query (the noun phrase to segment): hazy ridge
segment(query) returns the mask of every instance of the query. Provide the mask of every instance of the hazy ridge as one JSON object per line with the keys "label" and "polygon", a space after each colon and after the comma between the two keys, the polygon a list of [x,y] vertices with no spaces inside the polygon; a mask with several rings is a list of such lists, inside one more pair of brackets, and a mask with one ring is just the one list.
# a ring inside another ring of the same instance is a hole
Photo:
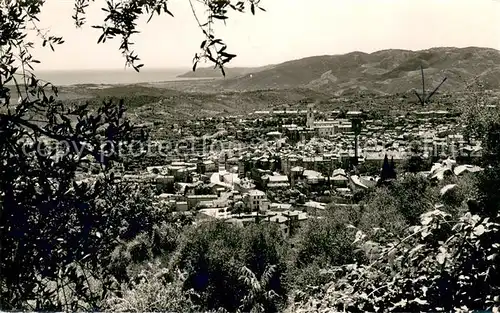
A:
{"label": "hazy ridge", "polygon": [[[476,76],[483,80],[487,89],[500,91],[500,52],[493,49],[469,47],[471,48],[436,48],[419,51],[397,50],[385,50],[369,54],[360,52],[354,52],[344,55],[316,56],[258,68],[228,68],[226,78],[201,79],[194,76],[184,80],[176,79],[156,83],[146,82],[127,84],[92,84],[68,86],[61,88],[61,98],[69,100],[88,99],[99,102],[110,97],[116,99],[124,98],[127,105],[140,119],[166,121],[210,115],[247,113],[254,110],[294,106],[308,102],[318,102],[326,108],[340,105],[329,101],[336,96],[341,96],[351,100],[341,105],[367,109],[376,108],[395,109],[402,104],[398,95],[405,94],[409,95],[404,105],[415,103],[416,99],[411,90],[421,88],[420,63],[425,69],[426,89],[429,93],[445,76],[449,77],[439,92],[458,95],[465,90],[465,82]],[[207,75],[216,70],[200,68],[200,76]],[[148,70],[138,74],[147,79]]]}
{"label": "hazy ridge", "polygon": [[494,49],[473,47],[463,48],[440,47],[420,51],[398,50],[393,49],[380,51],[369,54],[361,52],[354,52],[342,55],[327,55],[310,57],[286,62],[264,69],[259,68],[254,71],[232,78],[227,78],[219,82],[220,87],[227,90],[255,90],[272,88],[277,89],[303,87],[328,93],[344,94],[363,90],[383,94],[403,93],[421,86],[420,64],[423,66],[428,90],[433,88],[446,76],[449,80],[442,86],[442,91],[453,91],[463,89],[464,81],[477,76],[484,81],[487,89],[500,89],[500,51]]}

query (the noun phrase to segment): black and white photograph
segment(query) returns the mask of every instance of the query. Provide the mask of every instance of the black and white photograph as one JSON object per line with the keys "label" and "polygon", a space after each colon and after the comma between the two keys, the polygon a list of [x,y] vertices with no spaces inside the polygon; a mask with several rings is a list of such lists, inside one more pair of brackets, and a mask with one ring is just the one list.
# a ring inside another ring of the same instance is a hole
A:
{"label": "black and white photograph", "polygon": [[500,312],[500,0],[0,0],[0,312],[169,312],[252,313],[409,312]]}

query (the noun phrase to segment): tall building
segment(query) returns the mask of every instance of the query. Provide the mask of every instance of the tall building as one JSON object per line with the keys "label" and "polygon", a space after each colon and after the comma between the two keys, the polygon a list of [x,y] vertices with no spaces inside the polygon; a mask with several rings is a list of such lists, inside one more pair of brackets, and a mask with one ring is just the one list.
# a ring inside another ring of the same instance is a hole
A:
{"label": "tall building", "polygon": [[314,104],[309,104],[308,107],[307,113],[307,117],[306,124],[307,128],[313,128],[314,126]]}

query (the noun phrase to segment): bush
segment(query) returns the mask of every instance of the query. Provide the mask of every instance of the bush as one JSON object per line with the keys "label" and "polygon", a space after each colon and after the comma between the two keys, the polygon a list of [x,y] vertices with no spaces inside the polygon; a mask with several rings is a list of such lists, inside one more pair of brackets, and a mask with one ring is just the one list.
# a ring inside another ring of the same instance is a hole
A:
{"label": "bush", "polygon": [[177,273],[171,273],[166,269],[157,264],[151,264],[141,273],[137,282],[133,284],[131,288],[124,290],[122,296],[111,296],[106,300],[105,309],[114,312],[188,312],[197,312],[196,307],[189,298],[188,294],[182,291],[183,277]]}
{"label": "bush", "polygon": [[433,209],[433,205],[437,200],[437,195],[430,185],[429,181],[425,178],[410,174],[401,180],[394,181],[386,186],[380,186],[371,193],[367,195],[362,203],[363,209],[360,216],[359,225],[360,228],[366,230],[376,227],[384,228],[392,232],[399,233],[406,227],[416,223],[423,212]]}
{"label": "bush", "polygon": [[354,233],[347,228],[346,224],[342,224],[330,219],[315,219],[307,222],[297,235],[297,246],[296,250],[297,256],[296,262],[298,268],[302,268],[312,263],[320,264],[321,266],[345,264],[353,261],[354,257],[352,242]]}
{"label": "bush", "polygon": [[358,224],[360,229],[368,230],[374,227],[384,228],[395,233],[400,233],[407,225],[403,215],[400,210],[401,208],[398,199],[388,187],[380,187],[370,195],[364,204],[360,216]]}
{"label": "bush", "polygon": [[[211,310],[221,308],[234,311],[244,305],[243,300],[251,293],[251,288],[241,277],[241,271],[243,267],[249,268],[259,282],[269,268],[273,265],[273,270],[265,285],[268,291],[272,291],[278,295],[277,302],[255,303],[263,306],[269,312],[277,311],[281,302],[278,298],[284,299],[286,292],[282,282],[282,277],[285,270],[285,242],[282,234],[276,226],[264,224],[260,225],[255,225],[243,228],[222,222],[206,222],[187,231],[185,239],[181,244],[174,265],[187,273],[186,279],[183,285],[185,291],[192,289],[198,293],[199,297],[193,302],[205,310]],[[254,299],[262,299],[258,297]]]}
{"label": "bush", "polygon": [[369,265],[351,264],[331,269],[337,276],[321,293],[292,305],[294,312],[302,312],[313,309],[343,310],[350,312],[379,311],[451,311],[459,309],[464,310],[487,310],[500,307],[500,300],[498,296],[500,277],[498,266],[498,249],[500,245],[500,231],[499,214],[494,220],[466,213],[457,220],[452,220],[450,215],[442,211],[434,210],[421,215],[421,224],[408,230],[403,240],[396,238],[374,243],[370,237],[359,232],[355,241],[371,260]]}

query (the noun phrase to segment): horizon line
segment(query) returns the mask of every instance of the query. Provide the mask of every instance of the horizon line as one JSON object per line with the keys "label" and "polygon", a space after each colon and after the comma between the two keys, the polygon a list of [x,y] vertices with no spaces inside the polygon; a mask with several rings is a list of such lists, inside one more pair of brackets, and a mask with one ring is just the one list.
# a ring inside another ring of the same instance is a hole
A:
{"label": "horizon line", "polygon": [[[256,65],[245,65],[227,66],[224,68],[256,68],[276,65],[288,62],[296,61],[308,58],[327,56],[340,56],[355,53],[374,54],[380,52],[393,50],[398,51],[418,52],[436,49],[468,49],[472,48],[481,49],[489,49],[494,50],[500,53],[499,49],[493,47],[479,46],[464,46],[460,47],[456,46],[434,46],[426,48],[413,50],[401,48],[389,48],[372,51],[353,50],[349,52],[332,54],[320,54],[304,56],[299,58],[287,60],[277,63],[271,63]],[[95,71],[126,71],[130,70],[135,72],[133,68],[123,66],[120,68],[66,68],[44,69],[35,70],[38,72],[63,72],[86,71],[90,72]],[[174,71],[192,71],[192,65],[179,67],[175,66],[169,67],[165,66],[149,67],[146,62],[139,73],[152,70],[155,71],[165,70]],[[202,66],[197,69],[207,69],[213,66],[211,64],[206,62],[206,67]]]}

